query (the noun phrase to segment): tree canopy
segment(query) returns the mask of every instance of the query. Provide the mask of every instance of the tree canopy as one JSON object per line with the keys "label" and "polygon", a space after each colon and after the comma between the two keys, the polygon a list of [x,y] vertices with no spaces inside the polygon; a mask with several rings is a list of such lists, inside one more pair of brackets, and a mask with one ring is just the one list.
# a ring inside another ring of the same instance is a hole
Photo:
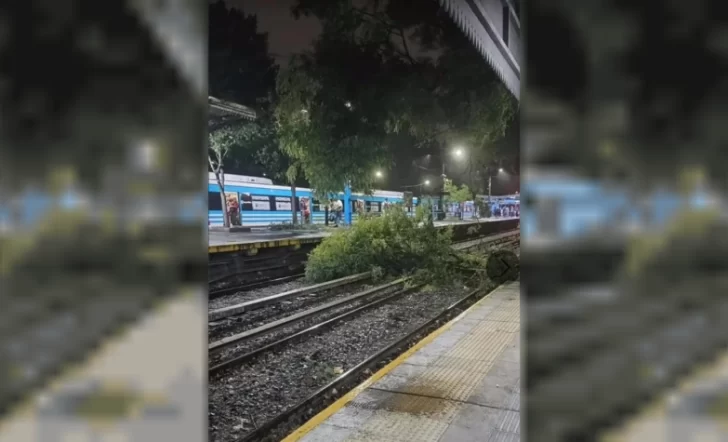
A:
{"label": "tree canopy", "polygon": [[272,100],[278,68],[268,51],[268,35],[259,31],[256,15],[247,15],[242,11],[229,7],[221,0],[214,3],[210,3],[208,16],[209,28],[208,50],[209,58],[208,82],[210,95],[250,107],[267,107]]}
{"label": "tree canopy", "polygon": [[209,87],[210,95],[254,108],[259,116],[254,122],[244,121],[232,123],[210,133],[210,160],[215,162],[220,154],[225,158],[225,169],[229,172],[236,172],[257,175],[265,175],[277,180],[287,180],[292,165],[288,158],[279,148],[273,113],[275,102],[275,87],[278,68],[269,52],[267,34],[258,31],[257,17],[229,7],[220,0],[209,4]]}
{"label": "tree canopy", "polygon": [[296,56],[278,77],[277,90],[279,98],[276,115],[283,150],[298,162],[313,187],[324,192],[339,190],[349,181],[355,189],[367,191],[372,187],[374,169],[391,167],[394,150],[404,147],[439,150],[456,143],[468,146],[472,163],[485,168],[500,156],[514,155],[517,150],[498,152],[495,142],[503,137],[516,112],[517,103],[477,51],[434,0],[386,2],[371,0],[355,3],[350,0],[299,0],[293,8],[294,15],[314,15],[322,22],[323,30],[312,51]]}

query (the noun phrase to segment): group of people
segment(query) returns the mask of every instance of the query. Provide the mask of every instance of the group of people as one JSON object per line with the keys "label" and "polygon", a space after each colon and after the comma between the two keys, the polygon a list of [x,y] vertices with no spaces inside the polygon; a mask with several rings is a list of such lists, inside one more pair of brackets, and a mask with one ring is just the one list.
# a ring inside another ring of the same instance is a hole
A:
{"label": "group of people", "polygon": [[520,217],[520,205],[503,205],[496,209],[494,215],[502,217]]}

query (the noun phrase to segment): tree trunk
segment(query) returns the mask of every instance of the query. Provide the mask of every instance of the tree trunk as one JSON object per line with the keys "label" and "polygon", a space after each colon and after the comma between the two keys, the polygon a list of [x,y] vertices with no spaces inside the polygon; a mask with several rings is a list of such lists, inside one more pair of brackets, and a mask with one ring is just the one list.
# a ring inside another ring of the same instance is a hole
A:
{"label": "tree trunk", "polygon": [[224,227],[230,227],[230,222],[226,200],[224,185],[224,172],[221,168],[215,171],[214,171],[217,182],[220,188],[220,194],[222,206],[223,224]]}
{"label": "tree trunk", "polygon": [[292,220],[292,225],[296,226],[297,222],[297,217],[296,198],[297,198],[296,194],[296,190],[295,181],[292,181],[291,184],[292,202],[291,200]]}

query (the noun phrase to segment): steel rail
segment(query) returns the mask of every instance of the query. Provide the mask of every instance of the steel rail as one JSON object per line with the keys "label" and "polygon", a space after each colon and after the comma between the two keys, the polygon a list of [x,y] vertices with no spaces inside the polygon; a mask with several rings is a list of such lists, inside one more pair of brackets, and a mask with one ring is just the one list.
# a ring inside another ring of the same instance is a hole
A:
{"label": "steel rail", "polygon": [[209,345],[208,349],[210,354],[214,354],[227,347],[241,343],[262,335],[267,334],[284,327],[294,325],[314,315],[324,313],[346,304],[360,300],[364,300],[383,291],[406,283],[410,278],[401,278],[399,279],[377,287],[372,288],[345,298],[330,302],[326,304],[274,321],[244,332],[218,340]]}
{"label": "steel rail", "polygon": [[263,307],[268,305],[275,304],[288,299],[305,295],[324,290],[328,290],[361,281],[371,278],[371,272],[365,272],[330,281],[287,291],[282,293],[237,304],[210,311],[208,314],[208,321],[210,322],[232,316],[238,315],[245,312]]}
{"label": "steel rail", "polygon": [[280,283],[288,282],[297,279],[304,277],[304,272],[292,275],[270,279],[266,279],[252,282],[247,284],[231,287],[209,292],[208,297],[209,300],[215,299],[229,294],[261,288]]}
{"label": "steel rail", "polygon": [[417,285],[399,290],[380,299],[377,299],[364,305],[338,315],[274,342],[261,347],[242,355],[220,363],[214,366],[209,368],[209,375],[211,376],[229,368],[240,365],[253,359],[267,352],[272,351],[285,345],[293,342],[303,337],[323,331],[329,327],[344,319],[355,316],[357,314],[375,307],[394,299],[399,298],[409,293],[422,287],[424,285]]}

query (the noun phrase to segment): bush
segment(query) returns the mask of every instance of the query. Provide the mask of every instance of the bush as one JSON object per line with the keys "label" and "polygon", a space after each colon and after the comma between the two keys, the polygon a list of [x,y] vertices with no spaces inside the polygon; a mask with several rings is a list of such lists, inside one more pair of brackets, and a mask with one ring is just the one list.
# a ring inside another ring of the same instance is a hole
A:
{"label": "bush", "polygon": [[353,274],[375,270],[378,274],[391,276],[414,275],[418,282],[437,284],[452,280],[458,272],[471,272],[476,269],[485,270],[484,260],[454,251],[451,247],[452,229],[437,229],[428,221],[424,212],[419,212],[413,217],[408,216],[401,207],[392,207],[385,215],[373,218],[358,219],[351,228],[337,232],[326,238],[322,242],[309,256],[306,269],[306,278],[313,282],[318,282],[330,280]]}
{"label": "bush", "polygon": [[294,225],[292,222],[285,222],[281,223],[273,223],[268,226],[268,229],[272,231],[293,231],[297,230],[306,231],[319,231],[323,230],[321,226],[314,224],[303,224],[299,223]]}

